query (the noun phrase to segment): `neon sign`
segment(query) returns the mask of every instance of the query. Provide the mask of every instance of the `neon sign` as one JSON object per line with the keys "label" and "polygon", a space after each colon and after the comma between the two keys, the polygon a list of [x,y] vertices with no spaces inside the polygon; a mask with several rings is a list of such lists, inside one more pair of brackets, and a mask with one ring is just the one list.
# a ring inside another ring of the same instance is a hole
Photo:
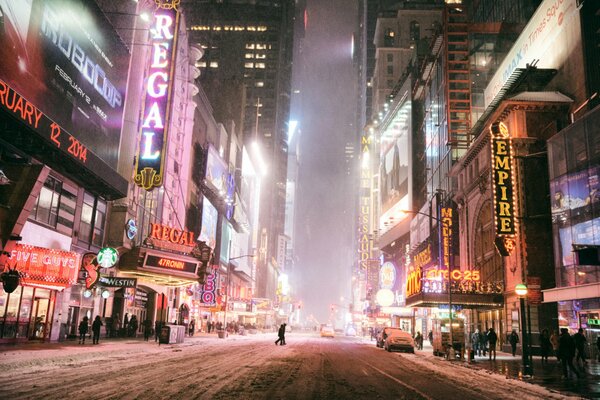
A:
{"label": "neon sign", "polygon": [[418,267],[413,270],[408,274],[406,284],[406,295],[407,297],[411,296],[415,294],[421,293],[422,285],[421,287],[422,281],[422,268]]}
{"label": "neon sign", "polygon": [[449,276],[453,281],[459,281],[463,280],[468,281],[481,281],[480,271],[476,270],[468,270],[462,271],[457,269],[450,272],[447,270],[433,269],[427,271],[425,275],[425,279],[436,280],[448,280]]}
{"label": "neon sign", "polygon": [[[359,268],[366,271],[368,267],[368,261],[372,256],[372,242],[369,236],[370,229],[371,211],[371,198],[370,194],[371,182],[371,174],[368,165],[363,165],[361,169],[360,183],[361,193],[359,201],[359,243]],[[371,143],[371,139],[367,136],[361,136],[361,151],[363,158],[363,162],[368,159]]]}
{"label": "neon sign", "polygon": [[160,224],[150,223],[151,226],[150,237],[154,239],[165,241],[176,244],[187,246],[194,246],[196,241],[194,232],[191,231],[181,230],[164,225]]}
{"label": "neon sign", "polygon": [[77,282],[77,277],[80,264],[80,255],[73,252],[43,248],[26,245],[21,245],[17,244],[11,254],[10,260],[14,260],[16,269],[23,274],[22,283],[25,285],[46,287],[50,287],[58,289],[63,289]]}
{"label": "neon sign", "polygon": [[493,178],[492,182],[494,203],[496,235],[505,237],[517,234],[517,228],[515,218],[515,201],[514,190],[515,186],[514,179],[512,147],[512,142],[507,128],[505,124],[501,122],[493,124],[490,129],[492,154],[491,155]]}
{"label": "neon sign", "polygon": [[151,34],[150,44],[151,48],[149,73],[146,81],[144,107],[142,114],[142,122],[139,147],[137,155],[134,179],[135,184],[147,190],[151,190],[163,184],[163,174],[171,107],[170,105],[179,25],[179,14],[175,8],[160,8],[155,11],[153,24],[150,30]]}
{"label": "neon sign", "polygon": [[453,212],[452,208],[448,207],[441,207],[441,214],[442,243],[441,247],[442,251],[442,258],[440,261],[441,266],[448,269],[450,268],[450,258],[452,250],[452,222]]}

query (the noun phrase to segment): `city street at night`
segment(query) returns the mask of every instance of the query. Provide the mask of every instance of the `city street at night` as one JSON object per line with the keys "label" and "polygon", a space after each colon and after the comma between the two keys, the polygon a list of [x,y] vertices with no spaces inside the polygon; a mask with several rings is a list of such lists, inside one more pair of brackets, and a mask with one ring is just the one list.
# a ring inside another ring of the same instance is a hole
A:
{"label": "city street at night", "polygon": [[234,399],[303,399],[307,398],[348,399],[505,399],[513,397],[515,390],[519,391],[518,399],[557,399],[568,398],[556,392],[481,369],[468,368],[418,351],[417,354],[390,353],[378,348],[368,338],[348,337],[322,338],[316,333],[287,333],[287,346],[273,346],[275,334],[234,335],[222,340],[215,335],[202,334],[177,345],[159,345],[153,342],[123,339],[102,341],[96,346],[91,344],[79,345],[75,342],[6,347],[0,353],[0,362],[3,366],[0,376],[0,398],[7,399],[134,399],[139,398]]}
{"label": "city street at night", "polygon": [[227,400],[600,399],[600,0],[0,0],[0,400],[189,399]]}

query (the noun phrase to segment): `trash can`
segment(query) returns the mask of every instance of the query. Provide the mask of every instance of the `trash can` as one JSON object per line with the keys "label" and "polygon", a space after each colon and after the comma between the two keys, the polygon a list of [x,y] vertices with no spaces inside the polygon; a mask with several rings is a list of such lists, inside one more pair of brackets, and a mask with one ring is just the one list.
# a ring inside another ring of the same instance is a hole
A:
{"label": "trash can", "polygon": [[159,344],[169,344],[170,342],[171,331],[170,326],[166,325],[163,325],[161,329],[159,335]]}

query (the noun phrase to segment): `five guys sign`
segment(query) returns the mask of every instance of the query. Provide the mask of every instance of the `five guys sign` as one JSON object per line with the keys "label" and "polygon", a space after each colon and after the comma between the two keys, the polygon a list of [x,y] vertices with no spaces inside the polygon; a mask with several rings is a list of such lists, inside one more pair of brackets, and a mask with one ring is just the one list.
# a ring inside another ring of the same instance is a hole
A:
{"label": "five guys sign", "polygon": [[168,6],[155,10],[153,24],[150,30],[151,34],[151,44],[150,65],[145,85],[145,97],[142,115],[140,140],[134,175],[135,184],[147,190],[151,190],[163,184],[163,175],[169,123],[170,119],[172,84],[174,73],[178,31],[179,27],[179,13],[175,7]]}

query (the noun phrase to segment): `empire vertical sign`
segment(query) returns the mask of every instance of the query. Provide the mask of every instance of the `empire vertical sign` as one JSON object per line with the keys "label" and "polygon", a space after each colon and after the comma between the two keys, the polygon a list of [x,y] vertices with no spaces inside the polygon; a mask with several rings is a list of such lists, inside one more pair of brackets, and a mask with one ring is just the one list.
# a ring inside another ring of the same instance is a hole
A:
{"label": "empire vertical sign", "polygon": [[495,233],[502,243],[503,251],[509,254],[514,247],[514,236],[517,232],[515,216],[514,176],[513,165],[512,142],[506,125],[501,122],[492,125],[490,129],[491,135],[491,155],[493,178],[494,220],[495,224]]}
{"label": "empire vertical sign", "polygon": [[171,101],[179,24],[179,13],[177,9],[169,4],[165,4],[154,12],[150,43],[151,49],[148,76],[145,83],[145,98],[142,113],[142,122],[134,178],[135,184],[147,190],[151,190],[163,184],[164,172],[168,131],[171,111]]}

